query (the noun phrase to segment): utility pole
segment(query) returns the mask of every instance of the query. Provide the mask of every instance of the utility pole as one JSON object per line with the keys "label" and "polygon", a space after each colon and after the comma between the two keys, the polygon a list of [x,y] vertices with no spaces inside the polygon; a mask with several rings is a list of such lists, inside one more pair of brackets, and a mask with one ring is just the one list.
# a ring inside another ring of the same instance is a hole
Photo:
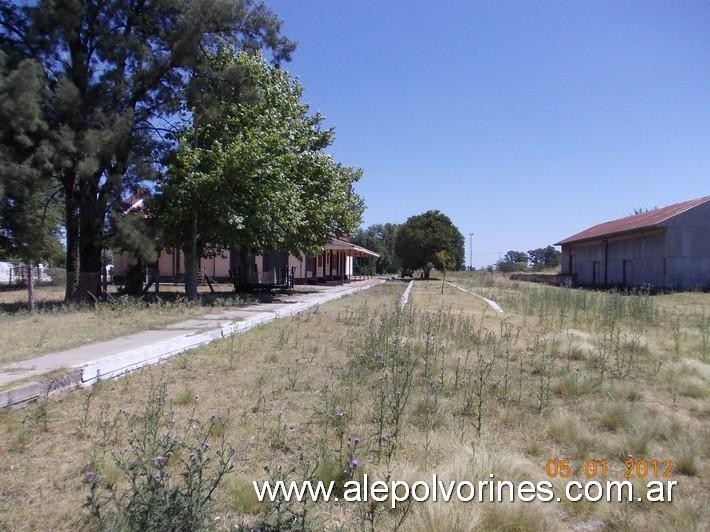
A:
{"label": "utility pole", "polygon": [[472,238],[474,234],[473,232],[469,233],[470,241],[470,251],[469,270],[472,271],[473,269],[473,262],[472,243]]}

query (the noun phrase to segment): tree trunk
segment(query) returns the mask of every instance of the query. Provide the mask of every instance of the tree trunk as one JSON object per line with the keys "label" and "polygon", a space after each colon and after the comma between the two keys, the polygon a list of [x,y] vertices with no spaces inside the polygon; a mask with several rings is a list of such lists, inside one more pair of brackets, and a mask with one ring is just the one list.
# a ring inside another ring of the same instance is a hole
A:
{"label": "tree trunk", "polygon": [[252,274],[254,270],[255,258],[254,253],[252,248],[244,246],[240,247],[240,253],[239,286],[241,291],[244,291],[249,284],[256,281],[253,277]]}
{"label": "tree trunk", "polygon": [[424,268],[423,270],[424,278],[425,280],[429,280],[430,276],[430,269],[428,268]]}
{"label": "tree trunk", "polygon": [[103,233],[105,217],[105,205],[99,194],[99,175],[89,178],[82,179],[80,183],[79,228],[79,275],[78,298],[89,301],[97,301],[101,296],[101,280],[103,237]]}
{"label": "tree trunk", "polygon": [[184,276],[185,282],[185,294],[188,300],[197,300],[197,271],[199,258],[197,248],[197,221],[195,218],[192,223],[188,234],[188,238],[183,249],[184,255],[184,262],[185,272]]}
{"label": "tree trunk", "polygon": [[103,222],[104,216],[102,210],[97,207],[95,198],[87,198],[81,205],[79,220],[79,275],[78,298],[90,301],[99,299],[101,292],[102,244]]}
{"label": "tree trunk", "polygon": [[65,300],[68,302],[76,302],[79,298],[78,290],[79,276],[79,222],[78,203],[73,191],[73,186],[68,186],[65,192],[66,196],[65,201],[66,247],[66,269],[65,292]]}

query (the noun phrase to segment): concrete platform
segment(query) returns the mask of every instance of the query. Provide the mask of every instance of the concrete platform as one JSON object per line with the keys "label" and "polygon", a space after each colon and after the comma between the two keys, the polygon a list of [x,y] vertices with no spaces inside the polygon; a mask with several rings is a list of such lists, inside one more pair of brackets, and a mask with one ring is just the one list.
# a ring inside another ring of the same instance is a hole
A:
{"label": "concrete platform", "polygon": [[[238,309],[208,314],[199,319],[191,319],[176,323],[159,330],[151,330],[46,355],[0,367],[0,387],[11,388],[0,392],[0,408],[33,400],[43,394],[92,384],[99,379],[114,378],[138,368],[157,363],[181,353],[221,338],[246,331],[275,319],[294,315],[316,306],[372,287],[385,281],[376,279],[341,286],[321,287],[313,293],[298,293],[270,303],[259,303]],[[44,380],[32,379],[62,368],[68,370],[60,376]],[[14,381],[23,381],[16,387],[10,387]]]}

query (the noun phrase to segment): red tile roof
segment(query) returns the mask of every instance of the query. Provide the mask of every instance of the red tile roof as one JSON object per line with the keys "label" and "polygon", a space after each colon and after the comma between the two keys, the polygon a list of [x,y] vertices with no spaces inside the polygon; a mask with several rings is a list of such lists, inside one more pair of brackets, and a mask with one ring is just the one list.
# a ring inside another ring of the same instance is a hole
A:
{"label": "red tile roof", "polygon": [[700,198],[679,203],[665,207],[603,223],[593,226],[583,231],[573,235],[555,244],[560,245],[585,240],[595,239],[615,235],[658,227],[662,223],[688,210],[710,201],[710,195]]}

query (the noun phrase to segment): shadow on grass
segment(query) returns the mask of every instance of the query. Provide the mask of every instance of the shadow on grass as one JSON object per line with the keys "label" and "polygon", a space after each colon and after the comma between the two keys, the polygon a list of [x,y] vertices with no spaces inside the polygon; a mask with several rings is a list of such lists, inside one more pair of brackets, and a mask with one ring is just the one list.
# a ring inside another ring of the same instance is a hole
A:
{"label": "shadow on grass", "polygon": [[[290,302],[286,293],[253,292],[239,293],[232,291],[217,291],[213,293],[200,293],[196,301],[188,301],[182,292],[167,291],[159,293],[150,292],[140,296],[135,296],[119,293],[112,293],[106,301],[89,301],[81,303],[68,303],[62,300],[35,301],[35,313],[75,312],[86,310],[95,310],[101,307],[108,309],[115,307],[126,307],[130,306],[143,307],[154,305],[177,305],[211,307],[245,307],[253,304],[268,303],[286,303]],[[5,314],[11,315],[28,314],[26,301],[0,302],[0,315]],[[299,295],[316,293],[318,290],[296,290],[295,294]]]}

